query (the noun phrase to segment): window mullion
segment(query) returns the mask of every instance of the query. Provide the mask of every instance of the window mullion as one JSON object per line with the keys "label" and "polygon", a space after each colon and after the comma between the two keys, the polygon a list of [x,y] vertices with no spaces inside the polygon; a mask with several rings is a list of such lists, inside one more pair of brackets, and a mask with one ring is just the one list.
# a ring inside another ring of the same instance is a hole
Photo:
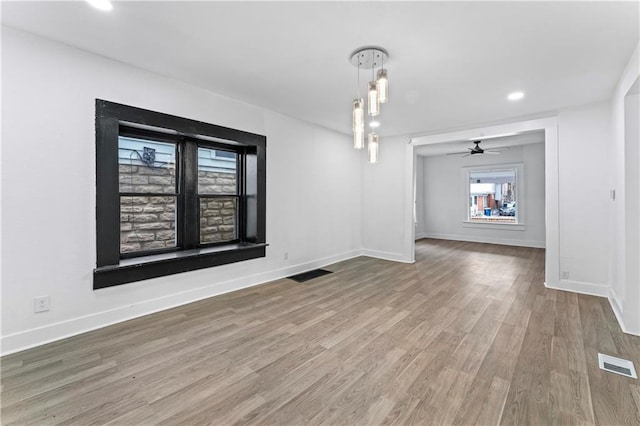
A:
{"label": "window mullion", "polygon": [[246,167],[245,161],[246,157],[243,151],[242,155],[238,156],[237,178],[238,212],[238,237],[240,241],[245,242],[247,238],[245,222],[246,220],[246,200],[245,179],[244,179]]}
{"label": "window mullion", "polygon": [[199,244],[199,199],[197,191],[198,177],[198,149],[197,144],[185,142],[183,145],[182,178],[183,191],[182,192],[183,204],[180,216],[181,220],[182,240],[183,248],[187,250],[197,248]]}

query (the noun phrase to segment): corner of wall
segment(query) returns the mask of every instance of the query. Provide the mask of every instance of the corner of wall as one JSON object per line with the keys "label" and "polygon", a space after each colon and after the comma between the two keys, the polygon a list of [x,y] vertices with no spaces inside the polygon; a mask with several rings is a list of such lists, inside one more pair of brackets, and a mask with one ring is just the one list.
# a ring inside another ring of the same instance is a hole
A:
{"label": "corner of wall", "polygon": [[[627,238],[631,237],[632,232],[627,229],[627,215],[625,211],[627,186],[625,181],[627,177],[626,171],[625,108],[625,98],[628,92],[640,75],[640,39],[619,78],[612,96],[610,106],[611,110],[612,136],[612,147],[613,155],[611,161],[612,174],[611,186],[616,192],[616,203],[611,216],[613,218],[610,257],[613,271],[610,290],[607,296],[621,329],[626,333],[640,335],[640,318],[638,314],[640,307],[640,291],[638,287],[638,282],[633,282],[633,278],[627,275],[627,257],[634,258],[628,254]],[[638,220],[637,215],[631,220]]]}

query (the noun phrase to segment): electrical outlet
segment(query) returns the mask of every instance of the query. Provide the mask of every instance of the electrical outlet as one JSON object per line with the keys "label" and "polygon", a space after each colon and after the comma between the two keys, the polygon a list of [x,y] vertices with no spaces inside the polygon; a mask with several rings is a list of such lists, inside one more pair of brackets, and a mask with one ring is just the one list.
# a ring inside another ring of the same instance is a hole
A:
{"label": "electrical outlet", "polygon": [[41,296],[43,297],[38,297],[34,298],[34,312],[36,313],[49,311],[50,307],[50,296]]}
{"label": "electrical outlet", "polygon": [[283,254],[283,258],[284,260],[288,260],[289,256],[288,252],[286,251],[284,251]]}
{"label": "electrical outlet", "polygon": [[570,275],[568,271],[563,271],[561,275],[561,278],[565,280],[568,280]]}

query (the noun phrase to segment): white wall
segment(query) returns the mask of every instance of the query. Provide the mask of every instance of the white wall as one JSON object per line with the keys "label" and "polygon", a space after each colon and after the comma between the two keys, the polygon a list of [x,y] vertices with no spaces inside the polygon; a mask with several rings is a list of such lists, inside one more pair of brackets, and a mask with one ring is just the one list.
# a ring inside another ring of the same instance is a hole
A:
{"label": "white wall", "polygon": [[[630,144],[640,144],[636,133],[634,141],[634,119],[636,132],[638,115],[633,113],[633,99],[624,100],[640,74],[640,42],[631,57],[620,78],[613,94],[611,102],[612,125],[611,162],[612,174],[611,185],[616,191],[616,198],[612,208],[612,221],[613,231],[610,239],[612,247],[611,253],[612,281],[609,298],[612,306],[624,331],[640,335],[640,283],[633,277],[639,275],[630,268],[639,268],[640,261],[633,252],[638,243],[639,236],[632,231],[639,225],[632,226],[632,221],[640,221],[638,211],[633,210],[635,200],[626,200],[627,196],[635,197],[639,196],[633,187],[638,185],[638,181],[633,182],[634,170],[627,170],[627,167],[640,167],[640,160],[631,157],[639,151]],[[627,276],[628,271],[632,276]]]}
{"label": "white wall", "polygon": [[[423,214],[421,219],[423,236],[434,238],[536,247],[545,246],[544,143],[512,147],[495,156],[490,155],[465,157],[445,155],[418,157],[418,170],[423,169],[423,191],[417,191],[417,204],[421,207]],[[519,163],[524,164],[524,176],[519,176],[518,184],[522,185],[518,204],[521,208],[523,229],[507,226],[492,225],[491,229],[470,225],[463,222],[464,209],[466,198],[466,189],[462,186],[461,170],[465,167],[497,165]]]}
{"label": "white wall", "polygon": [[626,313],[625,320],[631,329],[635,330],[636,334],[640,334],[640,217],[640,95],[634,94],[625,97],[625,201],[625,284],[623,308]]}
{"label": "white wall", "polygon": [[412,254],[407,252],[405,242],[406,228],[404,219],[407,214],[413,216],[413,209],[412,198],[406,198],[405,189],[406,170],[412,166],[405,159],[406,149],[409,139],[400,137],[385,138],[382,134],[380,141],[380,160],[375,166],[367,163],[363,156],[362,179],[362,217],[363,253],[372,256],[396,261],[411,262]]}
{"label": "white wall", "polygon": [[[547,211],[546,216],[547,239],[546,284],[551,287],[601,296],[608,296],[623,330],[629,333],[640,334],[640,282],[626,279],[626,259],[634,256],[632,243],[627,242],[627,238],[640,238],[636,235],[627,235],[626,223],[630,220],[640,221],[637,211],[627,211],[625,202],[626,180],[632,181],[632,175],[625,173],[627,143],[640,143],[625,137],[625,114],[625,96],[640,74],[640,44],[628,62],[609,103],[601,103],[560,110],[557,115],[557,133],[547,129],[545,136],[548,145],[549,137],[557,138],[554,142],[555,149],[547,149],[545,154]],[[368,216],[363,223],[363,233],[381,232],[385,238],[363,240],[365,248],[374,248],[378,252],[393,252],[409,261],[414,231],[421,232],[420,224],[416,225],[411,214],[413,187],[411,172],[414,160],[413,149],[401,138],[396,138],[398,143],[388,146],[386,155],[402,161],[381,167],[363,170],[363,208]],[[524,122],[464,130],[457,132],[419,137],[422,144],[475,137],[474,132],[501,133],[515,130],[529,122]],[[379,200],[383,195],[392,191],[396,200],[404,199],[404,209],[384,206]],[[380,224],[391,224],[403,221],[402,229],[380,230]],[[616,202],[610,199],[610,189],[616,189]],[[569,279],[561,279],[561,272],[569,272]],[[555,238],[559,243],[549,246],[549,238]],[[633,257],[634,264],[639,266],[640,260]],[[450,137],[453,133],[461,137]],[[403,179],[402,189],[399,179]]]}
{"label": "white wall", "polygon": [[582,287],[581,291],[606,296],[610,284],[609,263],[610,240],[609,236],[612,231],[610,188],[609,176],[611,172],[609,166],[611,130],[610,107],[609,102],[604,102],[571,109],[561,110],[558,116],[559,124],[559,190],[560,236],[560,274],[566,273],[570,277],[563,279],[565,286]]}
{"label": "white wall", "polygon": [[[310,269],[360,254],[361,242],[361,153],[353,151],[349,137],[307,124],[170,79],[15,30],[2,27],[2,290],[2,352],[7,353],[144,314]],[[94,131],[95,97],[102,99],[267,135],[267,257],[249,261],[128,284],[96,291],[92,290],[92,271],[95,266],[95,140]],[[33,314],[33,298],[44,295],[51,296],[51,311]],[[289,260],[284,260],[283,251],[289,252]]]}
{"label": "white wall", "polygon": [[[560,111],[556,121],[552,118],[518,122],[413,138],[413,145],[419,145],[472,138],[483,132],[488,134],[545,129],[545,190],[546,208],[545,217],[547,257],[546,264],[546,285],[556,288],[603,296],[608,294],[610,284],[609,261],[611,222],[608,179],[610,175],[608,143],[611,137],[610,109],[608,103],[599,103]],[[414,224],[411,215],[397,209],[383,208],[370,211],[377,216],[369,219],[367,223],[392,223],[404,214],[404,228],[394,233],[386,233],[386,238],[375,247],[380,251],[385,251],[388,247],[397,251],[414,238]],[[382,169],[374,169],[375,182],[395,181],[403,175],[406,195],[413,184],[411,178],[404,172],[412,168],[412,147],[398,144],[394,149],[405,150],[404,162]],[[382,195],[382,191],[372,186],[374,180],[365,178],[362,184],[370,199]],[[412,206],[411,196],[405,196],[405,210]],[[569,279],[561,279],[560,266],[569,274]],[[371,226],[363,223],[363,232],[374,231]],[[590,209],[584,208],[588,196]],[[393,189],[399,194],[403,193],[400,187]],[[402,253],[409,259],[406,248]]]}

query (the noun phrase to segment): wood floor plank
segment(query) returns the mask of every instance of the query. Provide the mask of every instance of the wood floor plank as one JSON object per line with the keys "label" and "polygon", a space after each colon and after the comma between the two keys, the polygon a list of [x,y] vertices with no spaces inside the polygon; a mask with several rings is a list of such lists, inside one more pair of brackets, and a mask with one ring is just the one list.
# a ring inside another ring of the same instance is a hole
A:
{"label": "wood floor plank", "polygon": [[592,405],[588,383],[588,378],[586,374],[572,371],[567,374],[562,374],[558,373],[554,370],[551,374],[550,394],[548,403],[551,408],[550,413],[551,424],[561,424],[566,419],[570,417],[578,424],[595,424]]}
{"label": "wood floor plank", "polygon": [[640,386],[637,381],[598,369],[597,352],[630,359],[640,368],[640,338],[622,333],[606,299],[547,289],[544,285],[544,250],[454,241],[424,239],[416,243],[416,264],[406,264],[361,257],[326,266],[332,273],[303,284],[285,279],[199,301],[0,358],[1,423],[5,425],[46,424],[103,424],[126,425],[171,424],[262,425],[489,424],[640,424]]}

